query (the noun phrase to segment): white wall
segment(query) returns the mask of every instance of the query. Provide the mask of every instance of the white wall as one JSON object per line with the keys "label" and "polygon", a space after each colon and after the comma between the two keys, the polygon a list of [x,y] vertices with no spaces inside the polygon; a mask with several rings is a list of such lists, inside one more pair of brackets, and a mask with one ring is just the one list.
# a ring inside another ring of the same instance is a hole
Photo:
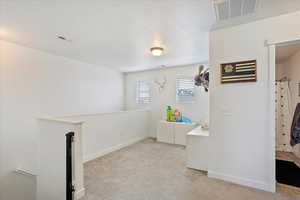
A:
{"label": "white wall", "polygon": [[16,184],[21,181],[14,179],[12,171],[19,167],[34,173],[36,172],[36,160],[37,126],[36,117],[45,116],[51,116],[114,111],[118,111],[123,109],[123,74],[103,67],[95,66],[57,56],[3,41],[0,41],[1,50],[0,87],[0,91],[1,107],[0,112],[1,142],[2,154],[0,158],[2,166],[2,172],[0,177],[2,182],[0,185],[5,189],[2,199],[7,199],[14,200],[23,199],[30,198],[32,194],[21,193],[21,188],[15,188]]}
{"label": "white wall", "polygon": [[[184,116],[191,118],[195,122],[206,120],[208,121],[209,115],[209,104],[208,93],[204,91],[203,87],[196,87],[195,89],[196,103],[176,103],[176,86],[175,82],[177,76],[189,76],[194,77],[198,72],[198,65],[187,65],[189,66],[174,67],[147,71],[130,73],[126,74],[125,79],[126,91],[125,104],[127,110],[136,109],[140,109],[145,108],[149,109],[151,113],[150,130],[150,137],[156,137],[156,130],[157,124],[159,120],[164,120],[166,117],[165,111],[167,107],[167,105],[171,105],[173,108],[177,108],[181,110]],[[151,84],[152,102],[149,104],[136,104],[136,81],[141,80],[149,81]],[[155,79],[163,80],[164,75],[167,79],[166,89],[159,93],[158,86],[154,83]]]}
{"label": "white wall", "polygon": [[86,161],[92,160],[111,152],[139,141],[148,137],[149,137],[149,111],[145,110],[130,110],[132,111],[114,112],[110,113],[94,114],[79,115],[75,116],[64,117],[63,119],[70,120],[76,120],[83,121],[82,129],[83,151],[83,160]]}
{"label": "white wall", "polygon": [[[287,76],[290,80],[289,84],[291,92],[291,102],[292,112],[290,118],[292,121],[294,114],[294,112],[298,103],[300,103],[299,88],[298,84],[300,83],[300,51],[290,57],[284,62],[281,64],[277,64],[276,68],[278,72],[278,74],[281,74],[281,79],[283,76]],[[300,156],[300,145],[296,145],[293,149],[295,153],[299,158]]]}
{"label": "white wall", "polygon": [[[299,24],[300,12],[289,14],[228,28],[211,31],[210,36],[210,61],[211,71],[210,94],[210,131],[211,135],[210,139],[211,147],[210,152],[209,175],[238,183],[271,191],[274,189],[274,169],[275,133],[268,132],[269,114],[268,107],[270,103],[268,96],[269,71],[268,48],[265,44],[265,40],[275,41],[299,39],[300,28]],[[241,61],[252,59],[257,59],[258,81],[254,83],[246,83],[220,84],[220,64],[228,62]]]}

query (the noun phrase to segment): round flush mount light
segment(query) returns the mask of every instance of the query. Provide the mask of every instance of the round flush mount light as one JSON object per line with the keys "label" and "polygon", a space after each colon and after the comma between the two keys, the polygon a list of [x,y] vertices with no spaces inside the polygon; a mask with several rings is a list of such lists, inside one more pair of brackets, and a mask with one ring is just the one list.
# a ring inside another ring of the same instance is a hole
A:
{"label": "round flush mount light", "polygon": [[164,49],[161,47],[152,47],[150,50],[153,56],[161,56],[163,52]]}

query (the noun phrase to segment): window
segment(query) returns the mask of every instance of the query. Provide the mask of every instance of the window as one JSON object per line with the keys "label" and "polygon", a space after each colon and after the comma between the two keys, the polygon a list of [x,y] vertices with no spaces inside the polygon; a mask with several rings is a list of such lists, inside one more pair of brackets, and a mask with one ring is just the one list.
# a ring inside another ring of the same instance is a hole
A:
{"label": "window", "polygon": [[146,104],[151,102],[150,85],[150,83],[146,81],[137,81],[136,90],[136,103],[139,104]]}
{"label": "window", "polygon": [[176,102],[181,103],[193,102],[195,101],[194,88],[194,78],[192,77],[179,77],[177,78],[176,79]]}

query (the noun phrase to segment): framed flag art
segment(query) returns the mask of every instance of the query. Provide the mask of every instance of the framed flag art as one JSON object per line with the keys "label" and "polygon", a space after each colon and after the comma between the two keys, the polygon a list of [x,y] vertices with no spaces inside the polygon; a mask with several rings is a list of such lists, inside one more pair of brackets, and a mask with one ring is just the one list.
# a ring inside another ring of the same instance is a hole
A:
{"label": "framed flag art", "polygon": [[256,60],[248,60],[250,61],[245,61],[229,63],[225,63],[221,64],[221,83],[227,83],[246,82],[256,82],[257,80],[257,69]]}

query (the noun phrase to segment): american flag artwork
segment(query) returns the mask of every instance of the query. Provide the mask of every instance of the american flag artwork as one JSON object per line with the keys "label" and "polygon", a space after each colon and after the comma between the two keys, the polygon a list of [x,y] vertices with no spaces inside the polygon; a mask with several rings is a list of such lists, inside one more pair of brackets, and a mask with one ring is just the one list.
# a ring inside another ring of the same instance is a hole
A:
{"label": "american flag artwork", "polygon": [[225,83],[244,82],[253,82],[257,81],[257,69],[256,60],[252,60],[248,61],[244,61],[240,62],[228,63],[221,64],[221,83]]}

